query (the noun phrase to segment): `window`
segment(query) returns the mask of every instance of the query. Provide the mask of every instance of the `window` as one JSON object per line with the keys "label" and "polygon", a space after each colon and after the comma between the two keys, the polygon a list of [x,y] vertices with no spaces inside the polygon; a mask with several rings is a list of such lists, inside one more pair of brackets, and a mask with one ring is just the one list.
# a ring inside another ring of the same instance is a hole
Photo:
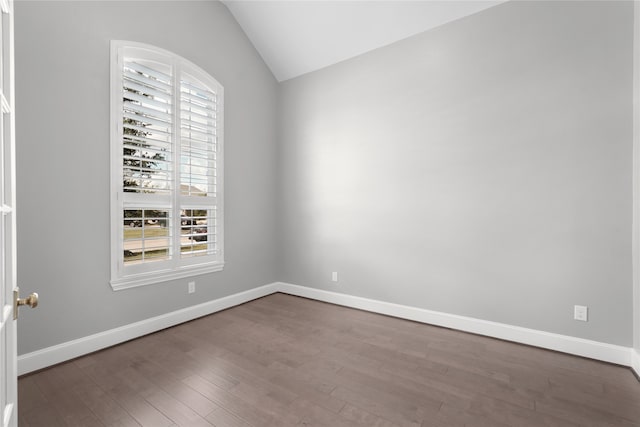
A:
{"label": "window", "polygon": [[150,46],[131,42],[113,41],[111,51],[111,170],[112,288],[120,289],[221,270],[224,264],[223,251],[222,167],[223,121],[223,88],[217,81],[195,65],[172,53]]}

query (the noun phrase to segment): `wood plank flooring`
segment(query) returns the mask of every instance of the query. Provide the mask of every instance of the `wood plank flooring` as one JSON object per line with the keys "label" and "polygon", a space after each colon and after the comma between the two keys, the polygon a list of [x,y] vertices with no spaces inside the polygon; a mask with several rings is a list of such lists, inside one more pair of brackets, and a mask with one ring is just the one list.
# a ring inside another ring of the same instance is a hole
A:
{"label": "wood plank flooring", "polygon": [[19,379],[19,425],[24,427],[53,426],[313,426],[432,426],[436,427],[453,426],[640,426],[640,383],[628,368],[446,329],[388,317],[281,294],[275,294],[74,360]]}

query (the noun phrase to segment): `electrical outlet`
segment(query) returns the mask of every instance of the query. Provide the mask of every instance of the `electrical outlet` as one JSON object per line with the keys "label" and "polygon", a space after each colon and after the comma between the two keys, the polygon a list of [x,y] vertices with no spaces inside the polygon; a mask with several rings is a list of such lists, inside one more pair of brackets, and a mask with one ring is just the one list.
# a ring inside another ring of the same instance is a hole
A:
{"label": "electrical outlet", "polygon": [[332,281],[334,282],[338,282],[338,272],[332,272]]}
{"label": "electrical outlet", "polygon": [[575,305],[574,308],[574,320],[582,321],[587,322],[588,320],[588,308],[587,306],[583,306]]}
{"label": "electrical outlet", "polygon": [[193,280],[192,282],[188,282],[188,293],[190,294],[195,293],[195,283]]}

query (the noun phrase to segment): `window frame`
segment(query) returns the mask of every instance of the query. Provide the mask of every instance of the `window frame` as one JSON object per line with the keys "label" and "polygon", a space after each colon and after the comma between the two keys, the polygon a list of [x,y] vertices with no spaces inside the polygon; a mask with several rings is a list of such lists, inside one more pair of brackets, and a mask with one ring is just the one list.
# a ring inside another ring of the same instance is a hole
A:
{"label": "window frame", "polygon": [[[110,284],[113,290],[118,290],[147,285],[223,270],[224,266],[224,122],[224,90],[221,84],[206,72],[191,62],[169,51],[146,44],[112,39],[111,44],[110,112],[111,176],[110,184],[111,188],[111,277]],[[125,193],[123,189],[123,73],[124,59],[133,57],[140,60],[157,62],[170,68],[173,81],[172,106],[172,119],[171,159],[173,187],[168,196],[156,194]],[[181,194],[180,167],[181,132],[180,123],[181,117],[180,108],[175,107],[180,100],[181,78],[186,75],[197,80],[216,94],[216,148],[215,152],[216,186],[215,197],[186,196]],[[127,266],[124,262],[124,212],[129,202],[129,209],[171,209],[172,213],[169,228],[174,234],[169,236],[169,260],[136,264]],[[181,209],[199,209],[215,209],[215,229],[216,254],[188,257],[180,257]],[[132,200],[136,201],[135,206],[131,205]]]}

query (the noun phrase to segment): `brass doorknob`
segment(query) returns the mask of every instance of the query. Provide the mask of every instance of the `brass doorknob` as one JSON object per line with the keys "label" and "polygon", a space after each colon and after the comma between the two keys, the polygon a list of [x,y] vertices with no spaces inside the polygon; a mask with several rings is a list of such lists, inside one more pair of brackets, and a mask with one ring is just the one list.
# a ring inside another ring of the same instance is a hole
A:
{"label": "brass doorknob", "polygon": [[38,303],[38,295],[37,293],[33,293],[27,297],[22,299],[18,299],[17,304],[18,306],[27,305],[33,308],[37,307]]}
{"label": "brass doorknob", "polygon": [[14,289],[14,309],[13,314],[14,320],[18,318],[18,308],[21,306],[27,305],[35,309],[38,305],[38,294],[34,292],[25,298],[19,298],[19,288]]}

